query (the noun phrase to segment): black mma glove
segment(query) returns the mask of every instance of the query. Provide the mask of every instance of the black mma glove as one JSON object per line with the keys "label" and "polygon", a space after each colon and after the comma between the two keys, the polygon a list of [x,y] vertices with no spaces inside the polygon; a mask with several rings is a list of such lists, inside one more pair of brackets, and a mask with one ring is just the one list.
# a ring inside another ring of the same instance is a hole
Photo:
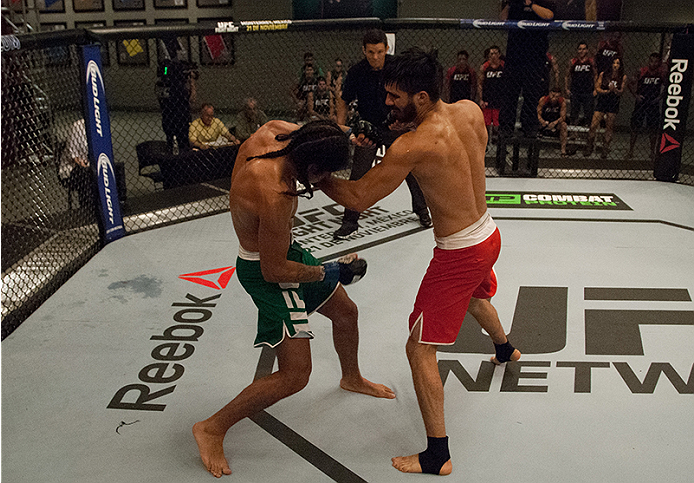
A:
{"label": "black mma glove", "polygon": [[338,281],[344,285],[355,283],[361,279],[365,274],[367,270],[367,262],[359,258],[355,253],[341,258],[336,261],[324,263],[323,265],[325,272],[324,281],[330,284],[333,284]]}
{"label": "black mma glove", "polygon": [[373,142],[377,147],[383,144],[381,136],[377,128],[371,123],[367,121],[363,120],[359,120],[352,129],[352,133],[358,137],[361,133],[368,139]]}

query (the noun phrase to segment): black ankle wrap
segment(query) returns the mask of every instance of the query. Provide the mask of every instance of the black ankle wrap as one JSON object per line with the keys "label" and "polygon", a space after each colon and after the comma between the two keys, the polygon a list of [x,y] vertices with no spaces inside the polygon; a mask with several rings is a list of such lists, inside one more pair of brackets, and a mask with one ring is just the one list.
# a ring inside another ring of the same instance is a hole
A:
{"label": "black ankle wrap", "polygon": [[496,357],[499,363],[509,362],[511,357],[515,349],[508,341],[503,344],[495,344]]}
{"label": "black ankle wrap", "polygon": [[428,443],[427,449],[423,452],[419,453],[419,461],[422,473],[438,475],[442,467],[450,458],[448,443],[448,436],[441,438],[427,437]]}

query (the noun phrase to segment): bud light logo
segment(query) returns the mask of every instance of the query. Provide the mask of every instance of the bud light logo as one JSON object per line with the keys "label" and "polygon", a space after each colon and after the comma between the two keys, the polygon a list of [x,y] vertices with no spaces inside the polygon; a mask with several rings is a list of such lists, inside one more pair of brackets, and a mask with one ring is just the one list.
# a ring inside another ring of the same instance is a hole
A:
{"label": "bud light logo", "polygon": [[97,173],[99,177],[103,182],[105,199],[106,205],[106,209],[110,223],[114,225],[114,212],[112,194],[112,188],[115,183],[115,176],[112,164],[109,158],[105,153],[101,153],[97,162]]}
{"label": "bud light logo", "polygon": [[100,137],[103,137],[103,132],[101,119],[100,94],[105,92],[103,79],[101,71],[95,60],[90,60],[87,66],[86,73],[86,84],[88,89],[91,89],[91,93],[93,97],[94,106],[95,130]]}

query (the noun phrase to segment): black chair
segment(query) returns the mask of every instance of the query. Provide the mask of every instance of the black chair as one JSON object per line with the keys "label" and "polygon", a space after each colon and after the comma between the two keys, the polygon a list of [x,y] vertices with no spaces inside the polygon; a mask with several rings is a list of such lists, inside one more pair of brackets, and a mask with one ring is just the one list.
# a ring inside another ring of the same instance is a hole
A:
{"label": "black chair", "polygon": [[167,144],[165,141],[146,141],[136,146],[139,168],[139,175],[150,178],[155,184],[155,188],[158,188],[157,184],[163,184],[163,177],[160,166],[167,159],[172,157]]}

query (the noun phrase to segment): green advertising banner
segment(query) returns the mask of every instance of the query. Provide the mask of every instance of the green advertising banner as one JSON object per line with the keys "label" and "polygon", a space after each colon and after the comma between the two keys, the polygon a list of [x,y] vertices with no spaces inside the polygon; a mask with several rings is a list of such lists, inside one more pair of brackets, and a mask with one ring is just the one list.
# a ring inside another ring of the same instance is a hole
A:
{"label": "green advertising banner", "polygon": [[609,193],[572,193],[542,192],[507,192],[486,192],[487,207],[502,208],[536,208],[610,210],[633,210],[615,194]]}

